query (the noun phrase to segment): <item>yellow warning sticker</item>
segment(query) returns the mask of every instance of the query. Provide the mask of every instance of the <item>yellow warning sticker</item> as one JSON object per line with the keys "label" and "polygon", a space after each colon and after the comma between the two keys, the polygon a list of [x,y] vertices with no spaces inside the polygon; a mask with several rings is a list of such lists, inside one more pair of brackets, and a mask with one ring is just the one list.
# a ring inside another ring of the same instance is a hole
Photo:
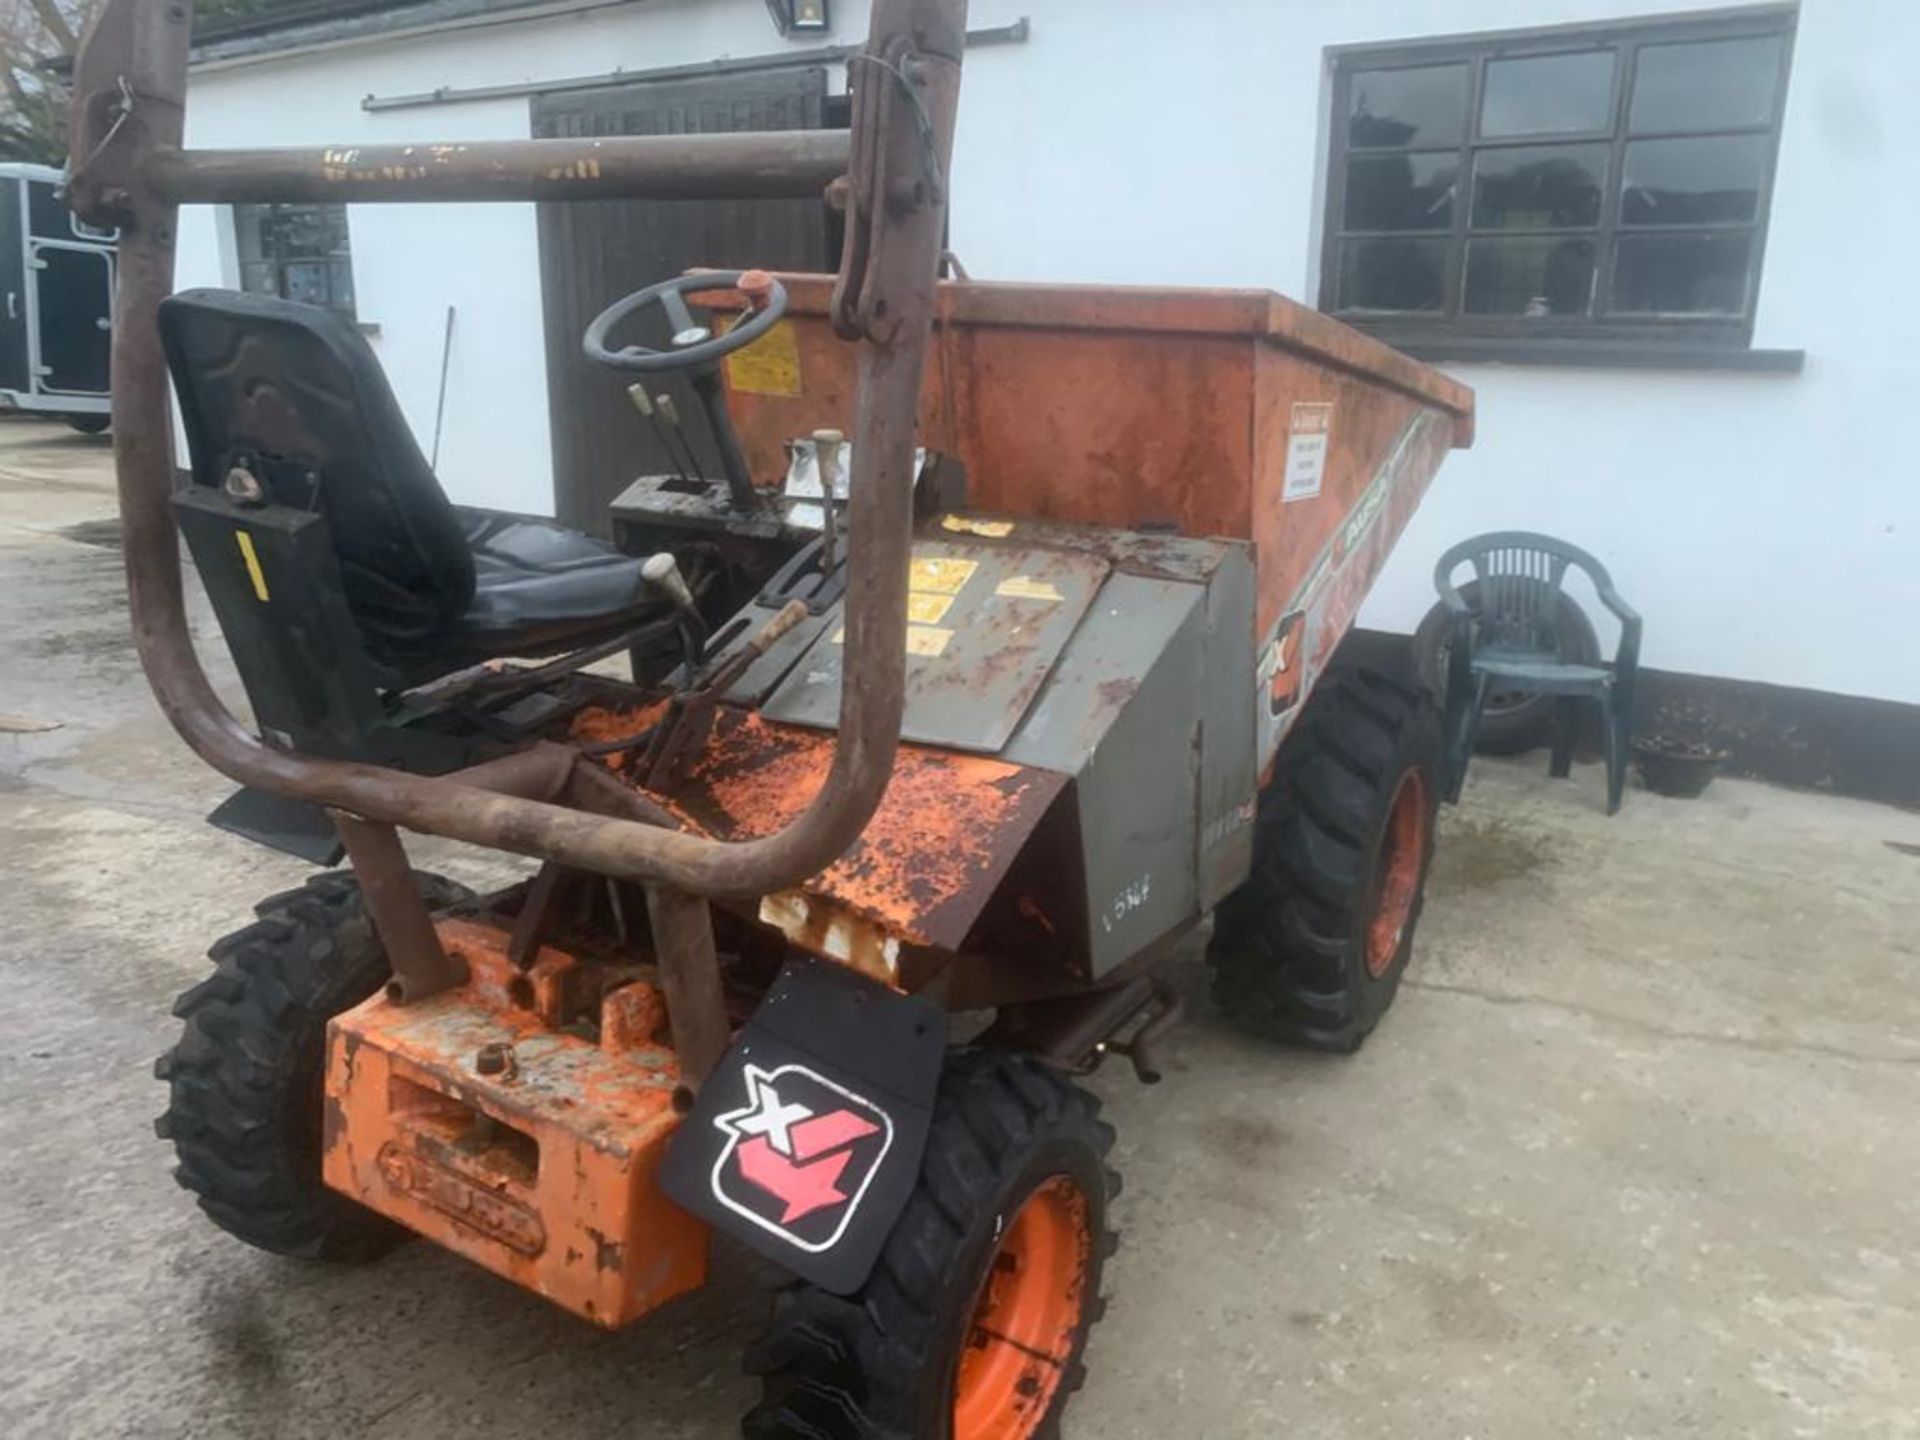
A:
{"label": "yellow warning sticker", "polygon": [[949,515],[942,518],[942,527],[950,532],[976,535],[987,538],[1003,538],[1013,533],[1016,525],[1010,521],[991,521],[956,515]]}
{"label": "yellow warning sticker", "polygon": [[978,568],[979,561],[965,559],[928,557],[912,559],[909,584],[912,591],[956,596]]}
{"label": "yellow warning sticker", "polygon": [[[953,630],[930,625],[910,624],[907,631],[905,652],[910,655],[926,657],[936,657],[943,654],[954,634]],[[828,643],[838,646],[845,644],[845,632],[844,627],[835,631],[829,638]]]}
{"label": "yellow warning sticker", "polygon": [[906,649],[909,656],[936,657],[942,655],[954,633],[949,629],[930,626],[912,625],[908,627]]}
{"label": "yellow warning sticker", "polygon": [[1065,598],[1058,588],[1049,582],[1024,575],[1016,575],[1006,579],[996,587],[995,594],[1000,597],[1059,603]]}
{"label": "yellow warning sticker", "polygon": [[942,621],[955,602],[952,595],[913,592],[908,595],[907,617],[911,622],[933,625]]}
{"label": "yellow warning sticker", "polygon": [[781,321],[754,343],[728,357],[726,363],[729,383],[736,392],[797,399],[802,393],[801,366],[796,334],[791,321]]}
{"label": "yellow warning sticker", "polygon": [[257,598],[262,603],[268,602],[270,598],[264,572],[249,532],[243,529],[235,532],[238,546]]}

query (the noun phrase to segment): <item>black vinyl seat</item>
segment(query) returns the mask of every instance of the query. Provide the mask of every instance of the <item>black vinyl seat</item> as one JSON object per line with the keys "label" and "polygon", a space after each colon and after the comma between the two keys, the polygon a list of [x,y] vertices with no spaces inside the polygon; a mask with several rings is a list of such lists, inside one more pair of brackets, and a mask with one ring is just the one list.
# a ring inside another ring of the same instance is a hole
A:
{"label": "black vinyl seat", "polygon": [[325,515],[347,605],[383,684],[413,685],[492,658],[549,656],[608,640],[666,613],[665,605],[641,583],[641,560],[546,519],[452,506],[425,460],[369,345],[349,319],[328,309],[260,295],[205,289],[183,292],[162,303],[159,325],[186,428],[195,484],[218,488],[235,467],[251,471],[272,503]]}

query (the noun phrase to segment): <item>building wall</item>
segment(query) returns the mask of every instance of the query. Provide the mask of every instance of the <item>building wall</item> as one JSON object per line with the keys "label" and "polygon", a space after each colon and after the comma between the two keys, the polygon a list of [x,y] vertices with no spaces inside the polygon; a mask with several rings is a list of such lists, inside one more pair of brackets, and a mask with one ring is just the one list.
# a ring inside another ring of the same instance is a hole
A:
{"label": "building wall", "polygon": [[[1455,366],[1480,395],[1479,444],[1449,461],[1362,617],[1366,625],[1410,630],[1431,601],[1429,569],[1444,546],[1479,530],[1528,527],[1560,534],[1597,552],[1647,618],[1646,661],[1656,667],[1920,703],[1920,663],[1903,640],[1920,605],[1920,498],[1904,412],[1920,379],[1910,336],[1920,315],[1905,254],[1920,226],[1920,188],[1901,181],[1916,134],[1897,101],[1920,43],[1920,8],[1898,0],[1803,0],[1754,343],[1807,351],[1801,375]],[[1093,0],[974,0],[971,23],[991,26],[1034,12],[1031,43],[970,53],[955,166],[954,248],[979,277],[1157,284],[1259,285],[1314,298],[1327,130],[1327,47],[1703,8],[1699,0],[1202,0],[1180,7]],[[424,439],[431,433],[445,306],[459,307],[441,467],[460,499],[551,512],[551,484],[535,232],[531,207],[354,207],[351,217],[359,300],[407,413]],[[366,114],[362,95],[551,78],[778,50],[762,0],[647,0],[632,5],[197,73],[189,128],[195,144],[515,137],[529,133],[525,100]],[[214,216],[183,224],[183,283],[216,283],[233,272]],[[837,40],[863,33],[862,6],[841,0]]]}

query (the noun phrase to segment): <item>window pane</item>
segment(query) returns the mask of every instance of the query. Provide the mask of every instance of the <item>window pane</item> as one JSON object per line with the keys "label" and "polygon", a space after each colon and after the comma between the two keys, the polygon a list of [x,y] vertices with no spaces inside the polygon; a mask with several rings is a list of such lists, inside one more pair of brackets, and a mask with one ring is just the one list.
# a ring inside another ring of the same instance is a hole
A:
{"label": "window pane", "polygon": [[345,259],[337,259],[331,263],[331,286],[334,306],[350,314],[354,314],[356,305],[350,264]]}
{"label": "window pane", "polygon": [[1731,128],[1766,124],[1772,120],[1784,38],[1769,37],[1646,47],[1639,52],[1630,115],[1630,130],[1635,133]]}
{"label": "window pane", "polygon": [[324,261],[298,261],[285,266],[285,299],[317,305],[332,304],[331,267]]}
{"label": "window pane", "polygon": [[354,300],[346,207],[332,204],[269,204],[235,206],[234,217],[242,287],[246,290],[353,312]]}
{"label": "window pane", "polygon": [[1574,54],[1531,57],[1492,61],[1487,64],[1480,133],[1489,137],[1597,132],[1612,128],[1612,97],[1615,51],[1605,50]]}
{"label": "window pane", "polygon": [[268,207],[263,205],[242,204],[234,207],[235,232],[238,255],[243,262],[268,259],[262,232],[263,224]]}
{"label": "window pane", "polygon": [[275,239],[279,252],[285,258],[317,257],[344,253],[348,247],[344,207],[325,205],[276,206],[274,215]]}
{"label": "window pane", "polygon": [[1485,150],[1476,155],[1471,222],[1475,228],[1506,229],[1571,228],[1598,224],[1609,148],[1603,144],[1516,147]]}
{"label": "window pane", "polygon": [[1640,225],[1751,221],[1756,213],[1768,142],[1763,134],[1632,142],[1626,147],[1621,210],[1622,223]]}
{"label": "window pane", "polygon": [[1745,308],[1752,237],[1748,231],[1731,233],[1622,235],[1617,242],[1612,309],[1619,312],[1683,315],[1741,314]]}
{"label": "window pane", "polygon": [[1337,303],[1340,310],[1411,311],[1438,311],[1444,306],[1448,241],[1442,240],[1388,238],[1347,241],[1342,247]]}
{"label": "window pane", "polygon": [[1357,156],[1349,161],[1345,206],[1345,228],[1349,230],[1448,230],[1452,224],[1454,187],[1457,165],[1456,152]]}
{"label": "window pane", "polygon": [[1455,65],[1359,72],[1352,77],[1348,144],[1357,147],[1367,147],[1456,144],[1462,137],[1467,103],[1467,66]]}
{"label": "window pane", "polygon": [[1532,317],[1583,315],[1588,312],[1594,267],[1595,242],[1584,237],[1513,239],[1475,239],[1469,243],[1465,305],[1469,313],[1517,315]]}

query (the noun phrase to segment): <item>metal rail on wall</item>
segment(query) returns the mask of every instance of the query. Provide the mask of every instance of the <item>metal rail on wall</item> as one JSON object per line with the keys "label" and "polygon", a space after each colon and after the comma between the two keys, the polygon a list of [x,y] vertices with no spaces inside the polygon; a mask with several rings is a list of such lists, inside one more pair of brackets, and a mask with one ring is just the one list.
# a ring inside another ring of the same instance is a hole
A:
{"label": "metal rail on wall", "polygon": [[[182,148],[192,14],[188,0],[106,0],[75,62],[69,203],[89,223],[121,228],[112,367],[114,442],[133,631],[145,673],[168,720],[202,759],[239,782],[367,821],[452,838],[695,896],[750,897],[793,886],[826,868],[860,836],[887,786],[899,740],[903,698],[915,422],[941,246],[967,0],[875,0],[850,136],[804,132],[287,150],[198,151]],[[218,699],[191,645],[173,517],[168,380],[157,327],[158,306],[173,290],[178,206],[208,201],[316,199],[374,201],[743,197],[819,193],[845,169],[848,225],[836,306],[838,329],[859,346],[846,617],[847,666],[833,767],[806,811],[778,833],[731,844],[637,820],[485,788],[487,776],[428,776],[282,750],[257,739]]]}
{"label": "metal rail on wall", "polygon": [[[565,94],[622,86],[748,74],[840,63],[861,52],[861,45],[836,44],[634,70],[619,68],[609,72],[544,81],[527,81],[498,85],[466,87],[442,86],[429,91],[367,96],[361,101],[363,110],[376,112]],[[1031,18],[1024,16],[1009,24],[968,30],[965,35],[966,48],[1027,43],[1032,35]]]}

